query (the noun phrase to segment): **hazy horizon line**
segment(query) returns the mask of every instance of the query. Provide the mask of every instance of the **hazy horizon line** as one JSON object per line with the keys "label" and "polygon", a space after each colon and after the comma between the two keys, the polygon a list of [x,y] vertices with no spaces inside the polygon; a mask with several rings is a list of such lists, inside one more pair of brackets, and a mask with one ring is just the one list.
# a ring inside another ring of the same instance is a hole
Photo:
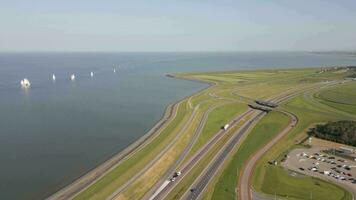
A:
{"label": "hazy horizon line", "polygon": [[257,52],[255,53],[262,52],[260,53],[277,52],[294,52],[315,53],[356,53],[356,50],[197,50],[175,51],[139,51],[141,50],[135,51],[113,51],[91,50],[12,50],[6,51],[0,50],[0,53],[250,53]]}

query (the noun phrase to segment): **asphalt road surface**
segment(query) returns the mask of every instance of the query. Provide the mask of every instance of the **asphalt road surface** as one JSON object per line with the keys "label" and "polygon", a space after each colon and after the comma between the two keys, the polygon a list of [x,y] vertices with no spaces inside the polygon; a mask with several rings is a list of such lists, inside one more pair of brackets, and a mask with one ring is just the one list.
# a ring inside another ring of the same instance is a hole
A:
{"label": "asphalt road surface", "polygon": [[[180,180],[182,180],[185,176],[198,162],[209,150],[212,146],[218,142],[221,137],[225,134],[225,130],[219,130],[212,139],[208,142],[190,159],[180,170],[182,174],[181,176],[177,177],[175,182],[170,182],[164,187],[159,191],[156,191],[154,195],[148,199],[153,200],[164,199],[173,188],[178,184]],[[248,115],[254,112],[251,108],[249,110],[242,114],[231,122],[230,123],[230,127],[234,126],[235,125],[241,120]]]}
{"label": "asphalt road surface", "polygon": [[242,170],[238,188],[238,192],[239,198],[237,199],[244,200],[250,200],[252,199],[251,190],[250,191],[251,185],[251,177],[255,166],[258,160],[276,143],[292,129],[297,123],[298,122],[297,117],[287,112],[281,111],[284,113],[288,115],[291,119],[291,120],[287,127],[282,131],[275,137],[270,141],[247,161],[247,163],[243,169]]}
{"label": "asphalt road surface", "polygon": [[[143,199],[150,199],[155,193],[155,192],[160,190],[160,189],[165,187],[167,179],[168,181],[175,171],[178,171],[177,168],[186,157],[199,137],[206,123],[208,117],[211,111],[220,106],[224,105],[225,103],[223,104],[219,104],[211,107],[206,111],[204,113],[202,118],[199,123],[198,127],[197,127],[193,136],[191,140],[183,152],[170,168],[168,169],[166,173],[162,178],[162,179],[155,184],[150,191],[146,193]],[[164,187],[162,186],[164,183]]]}
{"label": "asphalt road surface", "polygon": [[231,151],[232,151],[236,144],[238,144],[243,137],[244,135],[254,123],[255,122],[259,120],[265,113],[261,111],[257,111],[258,113],[257,115],[245,123],[245,125],[238,130],[238,131],[229,142],[216,158],[208,167],[207,169],[202,176],[200,176],[199,180],[194,186],[192,191],[187,195],[185,199],[189,200],[193,200],[197,199],[209,182],[223,162]]}

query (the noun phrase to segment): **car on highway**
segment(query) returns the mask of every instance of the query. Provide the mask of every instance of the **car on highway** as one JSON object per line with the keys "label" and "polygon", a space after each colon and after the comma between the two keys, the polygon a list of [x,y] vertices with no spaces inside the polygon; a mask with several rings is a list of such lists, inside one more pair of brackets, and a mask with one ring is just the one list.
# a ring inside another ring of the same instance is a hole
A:
{"label": "car on highway", "polygon": [[176,171],[173,175],[173,178],[175,178],[181,175],[181,172],[179,170],[177,173]]}

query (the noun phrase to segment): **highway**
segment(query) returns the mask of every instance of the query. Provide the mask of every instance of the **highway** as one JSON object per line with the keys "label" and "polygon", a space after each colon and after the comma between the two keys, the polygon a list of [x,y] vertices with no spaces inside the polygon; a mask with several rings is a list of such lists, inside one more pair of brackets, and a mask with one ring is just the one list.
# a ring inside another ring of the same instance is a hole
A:
{"label": "highway", "polygon": [[200,178],[197,182],[193,187],[193,191],[189,192],[183,199],[192,200],[197,199],[199,196],[203,191],[209,182],[212,177],[216,174],[216,172],[222,164],[223,162],[229,154],[240,141],[248,130],[256,123],[265,113],[261,111],[256,111],[257,113],[258,114],[244,124],[237,132],[233,137],[222,149],[219,153],[218,155],[209,166],[203,173],[204,174],[200,176]]}
{"label": "highway", "polygon": [[146,193],[143,199],[148,199],[157,191],[161,190],[162,186],[162,185],[166,184],[166,182],[172,175],[176,170],[177,172],[177,168],[186,157],[199,137],[206,123],[208,117],[211,111],[220,106],[222,106],[226,104],[227,103],[221,103],[211,107],[206,111],[204,113],[202,118],[199,123],[198,127],[197,127],[193,136],[189,143],[185,148],[183,152],[170,168],[167,171],[160,181],[159,181],[154,185],[150,191]]}
{"label": "highway", "polygon": [[[160,190],[155,192],[149,199],[151,200],[164,199],[173,188],[178,184],[180,180],[182,180],[185,176],[198,162],[209,150],[212,146],[220,140],[225,133],[225,131],[223,130],[219,130],[214,136],[213,138],[212,138],[201,148],[198,151],[187,163],[183,165],[179,171],[181,171],[182,175],[177,177],[175,182],[170,182],[164,187],[160,188]],[[248,115],[254,112],[252,109],[248,109],[247,111],[236,118],[229,123],[231,127],[235,125]]]}
{"label": "highway", "polygon": [[[266,152],[292,129],[295,127],[298,122],[298,118],[293,114],[289,112],[281,110],[277,110],[289,116],[291,120],[286,128],[284,129],[275,137],[253,155],[249,159],[244,166],[240,173],[240,178],[238,182],[237,194],[237,198],[241,200],[252,200],[255,196],[251,190],[251,177],[255,166],[257,162]],[[296,96],[303,92],[308,92],[317,88],[328,86],[332,86],[334,84],[322,85],[316,84],[316,85],[298,92],[294,92],[275,101],[279,103],[286,100]]]}
{"label": "highway", "polygon": [[[224,131],[220,130],[219,132],[214,135],[216,136],[209,141],[206,145],[202,147],[200,151],[195,155],[191,159],[186,166],[181,169],[182,176],[178,177],[175,182],[170,182],[165,187],[159,186],[155,186],[161,190],[156,190],[150,198],[145,198],[143,199],[155,200],[160,199],[164,199],[168,194],[179,182],[195,165],[205,154],[210,148],[212,146],[221,138]],[[232,139],[234,143],[229,143],[233,148],[236,143],[240,142],[240,140],[245,133],[248,129],[263,113],[262,111],[256,111],[259,114],[245,123],[243,127],[239,129],[238,133],[235,133]],[[235,118],[229,125],[233,125],[240,121],[242,118],[254,112],[252,109],[250,109],[236,119]],[[203,190],[209,181],[212,175],[206,174],[199,177],[205,177],[201,183],[201,189]],[[220,159],[224,160],[225,158],[231,150],[229,144],[227,149],[225,149],[227,153],[222,153],[222,154]],[[292,94],[282,95],[282,97],[277,97],[274,99],[279,99],[283,100],[295,94],[293,92]],[[211,170],[215,172],[218,167],[219,162],[216,162],[216,167],[213,166]],[[200,192],[197,190],[193,193],[197,194]]]}
{"label": "highway", "polygon": [[[206,169],[198,178],[193,185],[193,191],[185,193],[181,199],[193,200],[199,198],[199,196],[204,190],[213,176],[222,164],[228,155],[234,148],[236,144],[241,142],[241,138],[248,132],[249,128],[259,120],[264,114],[262,111],[255,111],[259,113],[254,117],[245,123],[243,127],[240,128],[228,144],[222,148],[221,152],[217,155],[211,163]],[[286,93],[285,92],[269,100],[270,101],[278,103],[285,100],[295,96],[298,94],[296,92]]]}
{"label": "highway", "polygon": [[[147,192],[143,198],[144,199],[149,199],[154,197],[157,192],[157,191],[161,191],[165,186],[166,188],[166,181],[169,180],[174,172],[179,171],[177,168],[187,156],[198,139],[206,123],[208,117],[211,111],[212,111],[218,107],[222,106],[228,103],[229,102],[223,102],[225,103],[220,103],[213,106],[209,107],[209,109],[204,112],[202,119],[201,119],[192,139],[191,139],[189,143],[185,148],[183,152],[175,162],[165,174],[160,181],[159,181]],[[236,100],[231,98],[220,97],[214,93],[208,93],[209,96],[220,100],[224,100],[232,102],[236,102]],[[188,101],[190,105],[191,108],[190,97]],[[201,101],[200,104],[202,103]]]}

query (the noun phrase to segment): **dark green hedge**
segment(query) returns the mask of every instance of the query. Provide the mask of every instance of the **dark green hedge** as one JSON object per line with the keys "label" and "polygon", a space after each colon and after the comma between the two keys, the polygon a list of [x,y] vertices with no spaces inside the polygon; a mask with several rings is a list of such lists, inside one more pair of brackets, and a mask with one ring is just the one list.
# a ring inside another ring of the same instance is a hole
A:
{"label": "dark green hedge", "polygon": [[349,145],[356,146],[356,121],[338,121],[336,122],[329,122],[323,125],[318,125],[314,128],[311,128],[308,133],[310,135],[315,137],[332,141]]}

